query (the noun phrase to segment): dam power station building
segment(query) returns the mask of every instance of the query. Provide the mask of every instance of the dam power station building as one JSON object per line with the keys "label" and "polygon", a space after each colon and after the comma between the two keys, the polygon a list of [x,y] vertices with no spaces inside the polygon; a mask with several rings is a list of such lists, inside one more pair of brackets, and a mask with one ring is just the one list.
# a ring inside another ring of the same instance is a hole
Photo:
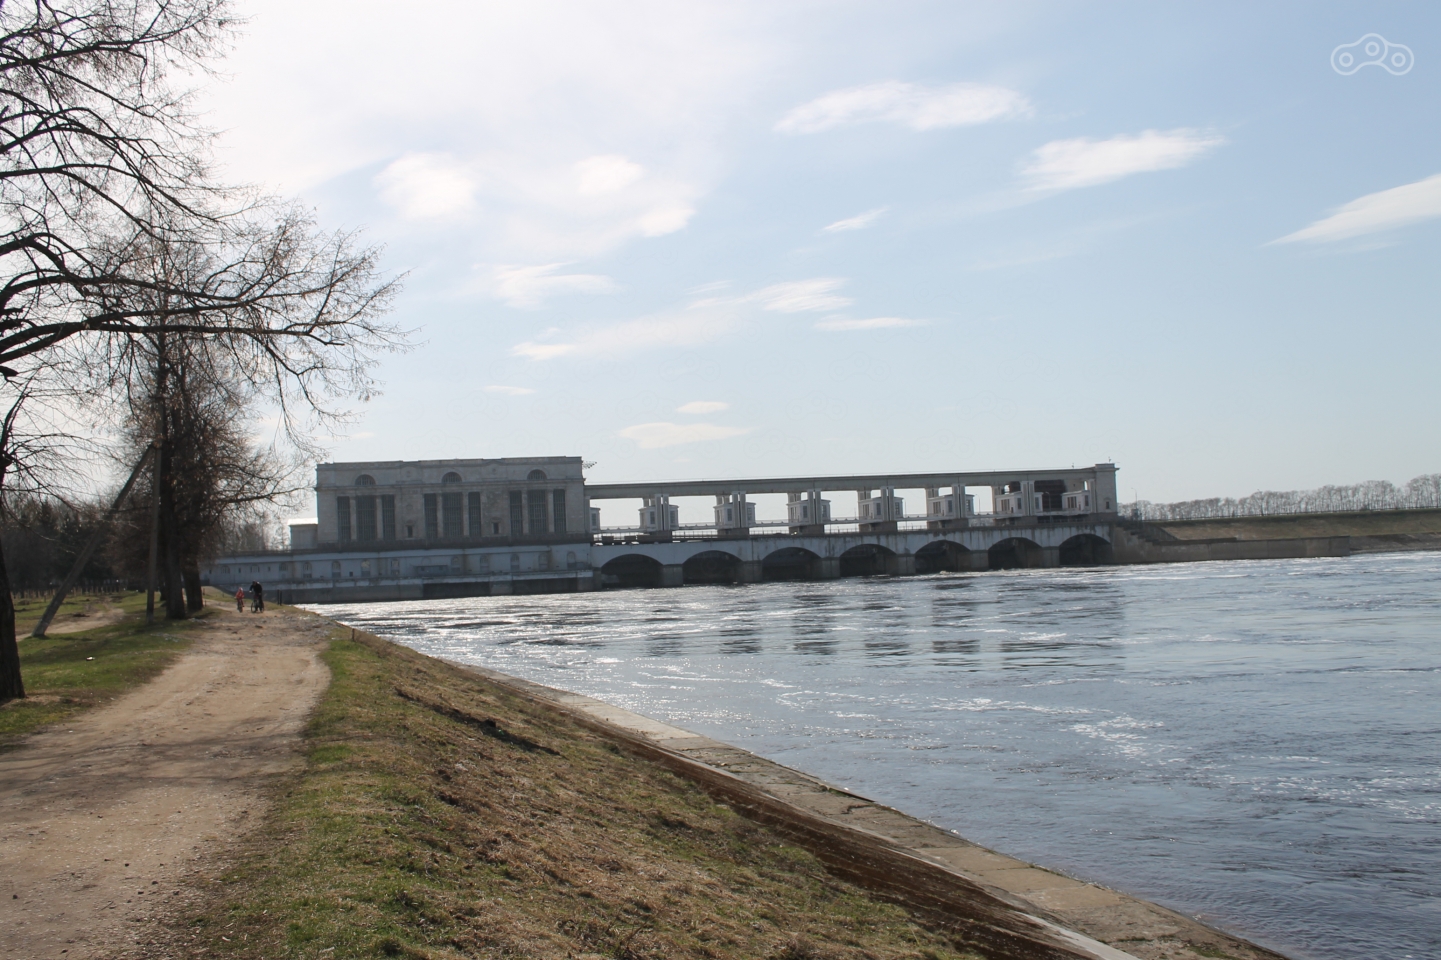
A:
{"label": "dam power station building", "polygon": [[[351,602],[593,590],[613,586],[652,586],[919,573],[1109,563],[1117,525],[1116,467],[1109,463],[1070,469],[594,484],[586,482],[581,457],[325,463],[316,467],[316,522],[290,525],[290,549],[217,558],[202,571],[206,582],[229,591],[259,579],[282,602]],[[624,525],[602,526],[602,504],[619,500],[640,501],[638,512]],[[704,497],[710,516],[702,522],[682,523],[677,499]],[[785,518],[757,518],[755,496],[784,494]],[[856,516],[836,516],[827,493],[855,492]],[[989,488],[992,511],[978,514],[972,489]],[[909,504],[903,490],[924,494]]]}

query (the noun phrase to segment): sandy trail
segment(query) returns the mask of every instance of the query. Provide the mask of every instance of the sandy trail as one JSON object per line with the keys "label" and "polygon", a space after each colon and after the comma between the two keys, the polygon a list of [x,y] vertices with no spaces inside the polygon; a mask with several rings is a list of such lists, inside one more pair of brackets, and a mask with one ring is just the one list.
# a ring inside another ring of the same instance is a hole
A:
{"label": "sandy trail", "polygon": [[[118,601],[90,601],[83,610],[57,616],[47,630],[47,636],[61,635],[79,632],[119,622],[125,614]],[[26,623],[23,632],[27,636],[34,623]]]}
{"label": "sandy trail", "polygon": [[257,616],[221,609],[197,630],[194,645],[157,679],[116,701],[35,737],[0,758],[0,955],[8,959],[112,957],[127,954],[167,908],[167,899],[184,896],[186,880],[202,857],[214,855],[262,813],[264,789],[272,777],[294,768],[301,728],[329,679],[318,654],[329,624],[303,612],[285,610]]}

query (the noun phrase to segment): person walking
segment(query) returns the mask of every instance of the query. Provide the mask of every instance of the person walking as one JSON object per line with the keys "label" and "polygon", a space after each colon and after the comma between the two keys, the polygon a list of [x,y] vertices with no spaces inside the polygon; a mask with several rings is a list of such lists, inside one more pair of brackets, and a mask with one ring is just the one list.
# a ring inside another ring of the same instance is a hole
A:
{"label": "person walking", "polygon": [[263,613],[264,609],[263,588],[262,584],[258,580],[252,582],[251,586],[252,600],[252,611],[258,613]]}
{"label": "person walking", "polygon": [[243,587],[238,587],[235,595],[235,599],[237,606],[237,612],[244,612],[245,591]]}

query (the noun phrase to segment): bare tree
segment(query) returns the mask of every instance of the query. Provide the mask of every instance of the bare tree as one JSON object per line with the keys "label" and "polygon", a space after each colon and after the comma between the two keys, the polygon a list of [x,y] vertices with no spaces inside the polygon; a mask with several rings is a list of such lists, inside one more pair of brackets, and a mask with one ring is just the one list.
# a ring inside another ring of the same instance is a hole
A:
{"label": "bare tree", "polygon": [[1441,508],[1441,474],[1429,474],[1416,477],[1400,488],[1388,481],[1370,481],[1348,486],[1324,486],[1313,490],[1293,491],[1258,491],[1244,498],[1213,498],[1160,504],[1147,501],[1119,505],[1122,515],[1155,521],[1382,510]]}
{"label": "bare tree", "polygon": [[250,431],[256,402],[262,396],[227,364],[228,357],[205,337],[168,335],[134,338],[132,349],[121,354],[120,385],[128,391],[128,456],[133,457],[153,443],[160,459],[158,468],[144,477],[128,515],[131,562],[148,551],[149,504],[159,498],[159,536],[167,617],[175,620],[201,608],[200,563],[216,555],[226,523],[248,519],[256,506],[272,503],[304,488],[303,459],[297,455],[285,456],[273,446],[257,444]]}
{"label": "bare tree", "polygon": [[[207,165],[211,135],[196,122],[190,94],[169,83],[177,69],[204,72],[226,43],[235,23],[226,0],[32,0],[0,3],[0,373],[7,379],[48,375],[58,351],[80,357],[110,383],[137,339],[165,337],[200,338],[256,391],[263,392],[278,406],[286,432],[303,447],[312,429],[344,417],[343,401],[371,394],[376,353],[404,345],[404,334],[381,321],[396,287],[379,276],[377,250],[359,245],[353,234],[321,232],[305,210],[215,182]],[[23,694],[13,631],[13,606],[0,568],[0,701]]]}

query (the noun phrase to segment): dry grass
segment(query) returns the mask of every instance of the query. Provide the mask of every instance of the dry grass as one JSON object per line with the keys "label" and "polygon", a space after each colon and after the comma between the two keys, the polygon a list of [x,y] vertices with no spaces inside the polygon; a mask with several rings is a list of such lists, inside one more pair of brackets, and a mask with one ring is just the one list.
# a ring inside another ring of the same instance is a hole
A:
{"label": "dry grass", "polygon": [[[123,620],[83,631],[40,638],[23,637],[18,644],[27,698],[0,705],[0,749],[10,749],[25,735],[47,725],[63,721],[81,711],[110,700],[157,675],[188,646],[190,629],[196,621],[167,622],[162,620],[148,627],[143,623],[144,594],[130,593],[117,599],[78,596],[66,601],[77,612],[91,605],[116,603],[124,609]],[[22,626],[27,634],[47,602],[34,600],[17,602],[17,619],[33,613]]]}
{"label": "dry grass", "polygon": [[563,714],[526,702],[475,676],[376,639],[338,635],[326,654],[334,679],[307,733],[307,769],[288,786],[249,848],[188,917],[172,928],[166,955],[247,958],[313,957],[758,958],[953,958],[967,956],[945,933],[925,928],[902,910],[831,876],[813,856],[713,801],[690,783],[634,756]]}

